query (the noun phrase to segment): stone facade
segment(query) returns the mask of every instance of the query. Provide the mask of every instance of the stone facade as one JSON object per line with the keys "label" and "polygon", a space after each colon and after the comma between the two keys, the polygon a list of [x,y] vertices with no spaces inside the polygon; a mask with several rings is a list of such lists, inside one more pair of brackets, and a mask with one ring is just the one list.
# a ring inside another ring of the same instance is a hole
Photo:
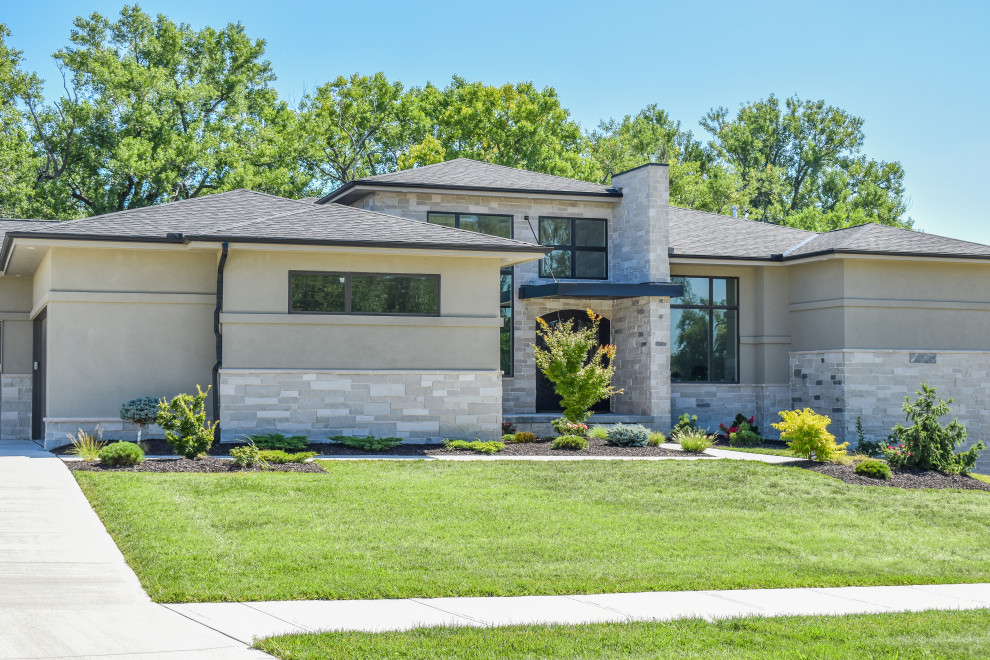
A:
{"label": "stone facade", "polygon": [[[981,439],[990,446],[990,435],[984,422],[990,415],[988,388],[990,381],[990,352],[971,351],[837,350],[795,352],[791,354],[791,407],[810,407],[833,418],[832,430],[839,442],[848,441],[857,444],[856,421],[860,417],[866,436],[884,439],[896,423],[905,423],[902,407],[907,396],[913,401],[922,381],[937,388],[940,396],[954,398],[951,415],[967,426],[971,443]],[[990,450],[981,456],[979,467],[990,470]]]}
{"label": "stone facade", "polygon": [[31,429],[33,378],[31,374],[3,374],[0,378],[0,426],[0,440],[23,440],[31,437]]}
{"label": "stone facade", "polygon": [[622,414],[645,415],[652,417],[652,426],[664,430],[670,427],[671,419],[669,300],[669,298],[618,298],[613,305],[613,342],[617,346],[615,383],[617,387],[624,389],[624,393],[614,398],[613,412]]}
{"label": "stone facade", "polygon": [[221,416],[221,440],[228,442],[250,434],[278,432],[290,435],[304,435],[322,441],[329,435],[366,435],[398,437],[414,442],[437,441],[446,437],[490,440],[499,438],[501,430],[501,376],[499,371],[326,370],[280,370],[226,369],[220,372]]}
{"label": "stone facade", "polygon": [[[68,434],[74,435],[81,430],[88,433],[97,434],[102,429],[104,441],[136,441],[138,436],[138,426],[133,423],[124,421],[118,418],[45,418],[45,437],[43,442],[46,449],[50,449],[69,444]],[[164,431],[156,425],[149,425],[143,429],[141,439],[164,438]]]}
{"label": "stone facade", "polygon": [[727,424],[733,420],[736,414],[753,415],[762,436],[769,438],[780,437],[770,424],[779,420],[778,412],[791,408],[790,385],[691,383],[676,382],[671,385],[671,415],[674,423],[681,414],[697,415],[699,426],[717,432],[720,424]]}
{"label": "stone facade", "polygon": [[610,231],[610,281],[625,283],[666,282],[670,279],[669,256],[669,189],[668,166],[658,164],[649,164],[612,177],[612,185],[622,190],[621,203],[617,206]]}

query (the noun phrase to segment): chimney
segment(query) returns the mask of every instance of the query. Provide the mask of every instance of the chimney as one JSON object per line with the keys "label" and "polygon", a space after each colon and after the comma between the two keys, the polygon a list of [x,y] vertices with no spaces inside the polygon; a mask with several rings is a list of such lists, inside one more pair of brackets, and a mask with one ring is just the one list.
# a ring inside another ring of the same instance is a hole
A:
{"label": "chimney", "polygon": [[733,204],[735,205],[731,205],[731,215],[734,219],[738,217],[738,205]]}
{"label": "chimney", "polygon": [[669,282],[669,181],[668,165],[650,163],[613,176],[611,186],[621,189],[622,199],[616,207],[609,227],[610,255],[610,278],[614,283]]}

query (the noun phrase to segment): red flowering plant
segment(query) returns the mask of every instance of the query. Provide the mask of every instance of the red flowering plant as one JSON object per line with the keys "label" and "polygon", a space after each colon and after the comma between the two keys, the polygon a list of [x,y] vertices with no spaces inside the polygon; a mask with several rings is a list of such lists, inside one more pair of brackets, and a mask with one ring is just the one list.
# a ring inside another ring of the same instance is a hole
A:
{"label": "red flowering plant", "polygon": [[755,416],[746,417],[742,413],[737,414],[731,425],[719,424],[720,431],[719,435],[721,440],[729,442],[732,445],[757,445],[761,443],[763,439],[759,434],[757,426],[755,424]]}
{"label": "red flowering plant", "polygon": [[502,430],[502,434],[505,435],[509,434],[513,435],[518,431],[515,425],[509,422],[502,422],[501,426]]}
{"label": "red flowering plant", "polygon": [[881,450],[889,465],[895,468],[904,468],[910,463],[913,455],[911,451],[902,443],[897,445],[888,445]]}

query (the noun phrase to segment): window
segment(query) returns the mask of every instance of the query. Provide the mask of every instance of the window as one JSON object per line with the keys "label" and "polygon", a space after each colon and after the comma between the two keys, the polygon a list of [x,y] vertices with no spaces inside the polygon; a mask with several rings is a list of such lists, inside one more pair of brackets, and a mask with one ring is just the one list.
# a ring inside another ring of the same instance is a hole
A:
{"label": "window", "polygon": [[402,315],[439,316],[439,295],[440,279],[438,275],[305,272],[290,272],[290,313]]}
{"label": "window", "polygon": [[554,248],[552,252],[540,262],[540,276],[573,279],[607,279],[607,221],[603,219],[541,217],[539,221],[539,238],[542,245]]}
{"label": "window", "polygon": [[739,379],[738,352],[739,339],[738,328],[738,278],[731,278],[674,276],[671,281],[684,285],[682,297],[671,299],[671,380],[684,382],[736,383]]}
{"label": "window", "polygon": [[[513,215],[491,214],[478,214],[435,212],[430,211],[427,222],[507,238],[513,238],[512,222]],[[500,333],[500,366],[505,376],[511,376],[513,367],[512,353],[513,337],[513,268],[509,267],[501,270],[500,277],[500,313],[503,323]]]}

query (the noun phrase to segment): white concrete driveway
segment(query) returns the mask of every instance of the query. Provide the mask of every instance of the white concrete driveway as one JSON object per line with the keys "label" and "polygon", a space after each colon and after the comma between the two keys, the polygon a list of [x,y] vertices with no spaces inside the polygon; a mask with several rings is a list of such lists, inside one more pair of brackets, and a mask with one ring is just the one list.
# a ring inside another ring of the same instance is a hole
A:
{"label": "white concrete driveway", "polygon": [[3,660],[48,658],[181,659],[254,659],[271,657],[247,648],[244,643],[191,620],[167,608],[151,602],[62,461],[29,442],[12,443],[0,441],[0,656]]}

